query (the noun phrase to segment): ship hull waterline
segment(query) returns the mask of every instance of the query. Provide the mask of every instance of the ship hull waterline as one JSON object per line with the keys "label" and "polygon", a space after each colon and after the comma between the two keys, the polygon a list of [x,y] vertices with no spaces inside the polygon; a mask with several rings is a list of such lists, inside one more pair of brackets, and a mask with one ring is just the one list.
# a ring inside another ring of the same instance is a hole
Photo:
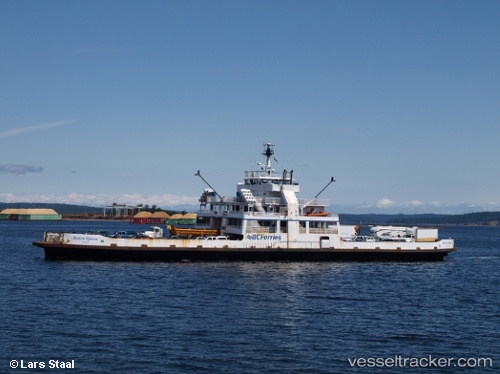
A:
{"label": "ship hull waterline", "polygon": [[429,250],[385,250],[375,249],[371,250],[363,249],[292,249],[205,248],[200,249],[186,248],[145,248],[121,247],[74,245],[67,245],[59,243],[33,242],[34,245],[44,249],[46,260],[97,261],[163,262],[202,261],[206,262],[223,261],[277,261],[320,262],[419,262],[442,261],[447,254],[457,249]]}

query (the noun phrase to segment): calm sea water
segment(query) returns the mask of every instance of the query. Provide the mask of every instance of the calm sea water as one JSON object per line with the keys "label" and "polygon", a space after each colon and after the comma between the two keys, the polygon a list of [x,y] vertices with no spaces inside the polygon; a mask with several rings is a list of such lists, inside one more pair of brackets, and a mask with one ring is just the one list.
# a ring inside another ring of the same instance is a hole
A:
{"label": "calm sea water", "polygon": [[[500,368],[500,228],[484,227],[457,227],[441,229],[440,236],[455,238],[459,250],[438,263],[114,263],[45,261],[42,249],[32,246],[32,241],[41,239],[44,230],[129,229],[145,230],[145,226],[103,222],[0,222],[0,315],[1,321],[0,372],[161,373],[265,373],[422,372],[427,369],[374,367],[352,368],[349,361],[358,358],[491,358],[493,368],[429,368],[436,372],[495,372]],[[50,360],[74,361],[76,369],[49,369]],[[45,369],[10,369],[11,359],[24,366],[39,362],[45,363]]]}

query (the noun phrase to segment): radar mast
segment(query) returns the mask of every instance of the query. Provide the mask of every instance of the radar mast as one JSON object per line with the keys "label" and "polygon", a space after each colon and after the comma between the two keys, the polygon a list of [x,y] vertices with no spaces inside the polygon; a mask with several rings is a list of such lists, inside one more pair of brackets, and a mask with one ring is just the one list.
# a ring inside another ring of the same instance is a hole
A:
{"label": "radar mast", "polygon": [[264,145],[264,149],[262,154],[267,157],[265,169],[266,175],[270,176],[271,174],[271,157],[274,153],[274,145],[271,143],[265,143]]}

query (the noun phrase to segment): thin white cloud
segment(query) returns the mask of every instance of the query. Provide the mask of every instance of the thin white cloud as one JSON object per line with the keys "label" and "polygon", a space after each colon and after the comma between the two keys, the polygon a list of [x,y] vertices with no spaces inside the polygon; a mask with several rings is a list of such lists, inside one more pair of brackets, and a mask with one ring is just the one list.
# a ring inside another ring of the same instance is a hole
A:
{"label": "thin white cloud", "polygon": [[424,205],[426,204],[418,200],[413,200],[410,202],[410,206],[415,207],[419,207]]}
{"label": "thin white cloud", "polygon": [[70,120],[68,121],[58,121],[46,123],[38,125],[31,126],[11,129],[6,131],[0,132],[0,138],[2,138],[19,135],[56,127],[63,126],[76,122],[76,120]]}
{"label": "thin white cloud", "polygon": [[395,204],[393,201],[387,198],[382,198],[384,199],[381,199],[376,202],[376,206],[379,208],[386,208],[394,206]]}

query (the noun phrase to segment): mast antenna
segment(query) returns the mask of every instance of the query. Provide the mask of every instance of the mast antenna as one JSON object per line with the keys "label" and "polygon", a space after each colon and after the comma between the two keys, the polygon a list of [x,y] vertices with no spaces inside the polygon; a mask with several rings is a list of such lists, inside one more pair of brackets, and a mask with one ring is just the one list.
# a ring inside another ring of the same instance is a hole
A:
{"label": "mast antenna", "polygon": [[271,157],[274,153],[274,145],[271,143],[269,142],[264,144],[264,149],[262,155],[266,156],[266,163],[265,170],[267,175],[270,175],[271,173]]}
{"label": "mast antenna", "polygon": [[196,174],[195,172],[195,176],[197,176],[201,178],[215,193],[221,200],[222,202],[223,200],[223,199],[217,192],[203,177],[200,172],[200,170],[198,170]]}
{"label": "mast antenna", "polygon": [[321,191],[317,194],[310,200],[305,204],[304,204],[302,208],[304,208],[311,204],[323,191],[332,183],[336,181],[332,175],[331,179]]}

